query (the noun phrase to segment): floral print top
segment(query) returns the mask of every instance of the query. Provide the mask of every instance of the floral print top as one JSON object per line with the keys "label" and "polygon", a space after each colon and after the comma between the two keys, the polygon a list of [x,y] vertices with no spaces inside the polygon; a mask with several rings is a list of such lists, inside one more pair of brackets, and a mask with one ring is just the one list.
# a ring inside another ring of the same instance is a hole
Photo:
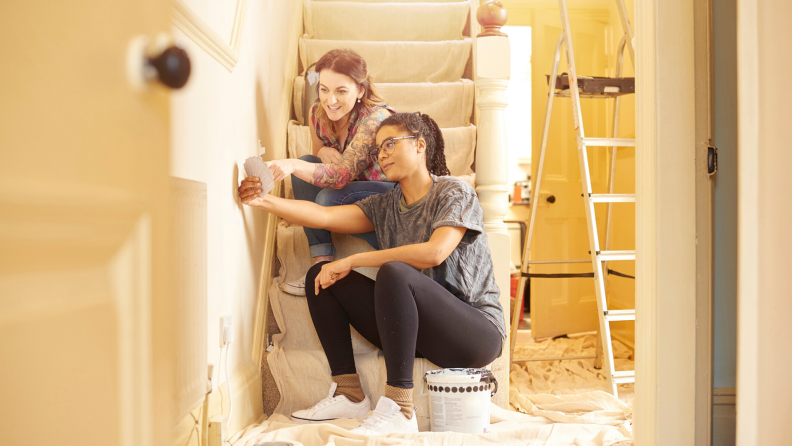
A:
{"label": "floral print top", "polygon": [[371,108],[360,106],[354,108],[349,117],[348,135],[343,145],[326,129],[322,127],[315,115],[317,103],[312,106],[310,115],[311,123],[316,130],[316,134],[325,146],[335,148],[342,156],[340,162],[322,166],[317,168],[314,174],[314,184],[322,187],[341,188],[353,180],[388,181],[387,177],[378,164],[372,161],[369,154],[376,150],[376,133],[381,122],[396,111],[388,105],[382,105]]}

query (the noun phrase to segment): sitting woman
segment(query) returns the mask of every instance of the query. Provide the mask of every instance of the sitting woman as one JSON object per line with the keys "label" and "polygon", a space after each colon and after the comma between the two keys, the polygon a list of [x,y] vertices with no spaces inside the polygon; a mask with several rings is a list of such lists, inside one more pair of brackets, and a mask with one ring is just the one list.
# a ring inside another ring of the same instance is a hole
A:
{"label": "sitting woman", "polygon": [[[308,272],[307,300],[312,320],[329,363],[333,382],[328,397],[309,409],[294,412],[292,419],[299,422],[316,422],[340,418],[361,418],[369,412],[371,403],[361,387],[353,355],[350,325],[370,342],[383,350],[387,372],[385,394],[356,431],[369,435],[418,431],[412,398],[414,357],[422,357],[441,367],[484,367],[500,355],[506,331],[486,235],[483,228],[482,209],[471,185],[447,175],[442,134],[436,123],[426,114],[396,114],[384,120],[376,136],[378,161],[389,178],[398,182],[394,190],[385,194],[371,196],[348,206],[324,207],[301,201],[285,200],[269,195],[259,197],[260,182],[256,177],[246,177],[238,190],[243,204],[261,208],[294,222],[342,233],[359,233],[375,230],[381,250],[357,254],[340,260],[316,264]],[[352,270],[363,266],[380,267],[376,282]]]}
{"label": "sitting woman", "polygon": [[[391,182],[369,155],[375,148],[375,134],[381,122],[395,111],[378,96],[373,82],[368,74],[365,61],[354,51],[343,49],[335,49],[323,55],[316,64],[315,69],[319,76],[317,87],[317,102],[312,106],[310,115],[313,155],[305,155],[298,159],[288,159],[275,161],[270,164],[276,182],[288,175],[292,175],[292,185],[295,199],[309,201],[325,206],[347,205],[374,194],[390,192],[396,184]],[[309,243],[310,254],[315,263],[333,260],[336,253],[329,230],[305,226],[304,230]],[[281,284],[281,289],[291,294],[304,295],[305,281],[304,277],[294,281]],[[352,235],[366,241],[378,250],[377,238],[373,232]]]}

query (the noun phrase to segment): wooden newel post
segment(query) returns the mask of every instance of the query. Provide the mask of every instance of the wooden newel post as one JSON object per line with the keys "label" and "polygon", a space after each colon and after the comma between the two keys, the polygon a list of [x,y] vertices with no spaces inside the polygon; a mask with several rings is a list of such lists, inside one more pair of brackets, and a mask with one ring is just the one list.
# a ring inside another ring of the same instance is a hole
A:
{"label": "wooden newel post", "polygon": [[477,105],[480,110],[477,139],[476,180],[479,198],[484,210],[484,221],[487,232],[508,233],[503,219],[507,212],[507,188],[506,184],[508,175],[505,123],[505,108],[507,104],[505,92],[510,74],[510,49],[508,37],[499,30],[506,22],[506,11],[500,2],[491,0],[481,5],[477,12],[477,18],[484,31],[475,38],[476,52],[476,78],[475,82],[478,93]]}
{"label": "wooden newel post", "polygon": [[[483,30],[475,37],[475,82],[478,93],[477,105],[480,110],[477,131],[476,179],[478,197],[483,209],[485,227],[493,260],[496,281],[501,291],[500,302],[504,310],[508,334],[510,294],[509,268],[510,264],[510,237],[503,219],[507,212],[507,182],[508,174],[505,117],[506,98],[505,93],[510,75],[510,47],[508,37],[501,30],[507,19],[506,10],[500,2],[493,0],[484,3],[479,7],[476,16]],[[498,393],[493,397],[493,402],[503,408],[508,408],[510,358],[510,342],[506,339],[503,353],[491,366],[499,385]]]}

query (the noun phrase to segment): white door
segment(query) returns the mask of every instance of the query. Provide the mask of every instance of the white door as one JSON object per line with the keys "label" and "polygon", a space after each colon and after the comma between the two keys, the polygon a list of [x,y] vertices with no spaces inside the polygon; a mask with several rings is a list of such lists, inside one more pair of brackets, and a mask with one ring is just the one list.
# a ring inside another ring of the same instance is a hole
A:
{"label": "white door", "polygon": [[2,105],[0,109],[0,381],[5,388],[0,393],[0,443],[7,445],[159,445],[168,443],[171,425],[171,340],[166,327],[170,317],[168,286],[168,204],[169,114],[167,89],[155,85],[146,94],[133,91],[126,79],[127,44],[138,35],[153,36],[170,28],[171,3],[167,0],[51,2],[4,1],[0,21]]}
{"label": "white door", "polygon": [[[587,226],[583,201],[580,170],[572,114],[571,99],[555,98],[553,108],[540,195],[534,206],[538,206],[531,250],[531,260],[590,259]],[[598,324],[594,285],[592,278],[531,278],[531,329],[533,338],[543,338],[565,334],[597,330]],[[533,87],[533,142],[532,177],[536,183],[546,106],[548,84],[545,76],[551,73],[557,39],[561,33],[559,12],[536,10],[534,14],[532,59]],[[578,75],[584,76],[605,76],[607,62],[604,50],[605,23],[573,17],[571,21],[572,35]],[[587,136],[610,136],[606,131],[606,105],[603,99],[582,99],[582,115]],[[607,169],[606,149],[593,147],[588,149],[593,190],[601,193],[606,191]],[[548,265],[532,265],[531,273],[591,273],[591,262],[582,264]],[[598,227],[604,228],[604,209],[597,209]],[[558,73],[568,72],[563,49]],[[600,242],[604,243],[604,234],[600,234]]]}

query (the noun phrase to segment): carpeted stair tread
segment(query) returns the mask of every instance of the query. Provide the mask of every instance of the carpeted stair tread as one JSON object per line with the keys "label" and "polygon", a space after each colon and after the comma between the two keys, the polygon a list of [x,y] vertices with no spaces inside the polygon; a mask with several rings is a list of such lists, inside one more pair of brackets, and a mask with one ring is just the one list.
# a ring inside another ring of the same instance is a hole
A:
{"label": "carpeted stair tread", "polygon": [[[317,2],[343,2],[366,3],[393,3],[397,1],[397,0],[311,0]],[[398,3],[457,3],[464,0],[399,0]]]}
{"label": "carpeted stair tread", "polygon": [[[378,90],[385,101],[399,112],[414,112],[418,111],[430,115],[438,124],[441,128],[462,127],[469,125],[473,109],[474,93],[474,82],[468,79],[462,79],[456,82],[432,83],[377,83]],[[299,76],[295,79],[293,95],[295,114],[301,124],[304,124],[303,115],[302,99],[304,92],[304,78]]]}
{"label": "carpeted stair tread", "polygon": [[399,41],[392,42],[362,41],[317,40],[304,38],[300,40],[299,51],[302,67],[307,68],[330,50],[341,48],[351,49],[359,54],[366,62],[369,73],[376,83],[456,82],[462,78],[471,54],[471,39],[431,42]]}
{"label": "carpeted stair tread", "polygon": [[[451,174],[475,186],[475,175],[470,168],[475,156],[476,128],[470,123],[474,102],[474,83],[469,79],[471,67],[471,40],[467,38],[471,9],[469,1],[447,0],[404,0],[400,3],[386,0],[305,0],[304,5],[305,34],[299,43],[299,57],[303,69],[333,48],[351,48],[363,56],[383,98],[399,112],[421,111],[433,117],[441,127],[446,143],[446,158]],[[274,412],[284,414],[307,407],[324,397],[331,381],[329,367],[310,318],[305,297],[284,294],[278,285],[302,277],[311,265],[307,241],[302,227],[279,219],[276,246],[280,269],[269,288],[269,302],[280,333],[273,335],[274,349],[264,357],[278,390],[280,400]],[[384,392],[386,370],[382,353],[353,330],[352,339],[357,368],[365,391],[376,401]],[[300,122],[292,121],[288,123],[287,150],[290,159],[312,152],[310,129],[304,125],[302,105],[304,81],[301,75],[294,82],[294,111]],[[424,373],[437,367],[424,359],[416,359],[414,369],[415,401],[419,426],[423,431],[429,428],[428,396],[422,382]],[[339,258],[373,249],[365,242],[345,234],[332,234]],[[360,272],[372,278],[376,277],[377,268],[361,268]],[[293,198],[290,181],[287,177],[284,194],[288,198]]]}
{"label": "carpeted stair tread", "polygon": [[326,40],[397,41],[428,41],[461,40],[470,12],[470,2],[434,3],[376,3],[354,2],[322,2],[306,1],[304,11],[304,24],[306,36],[311,39]]}

